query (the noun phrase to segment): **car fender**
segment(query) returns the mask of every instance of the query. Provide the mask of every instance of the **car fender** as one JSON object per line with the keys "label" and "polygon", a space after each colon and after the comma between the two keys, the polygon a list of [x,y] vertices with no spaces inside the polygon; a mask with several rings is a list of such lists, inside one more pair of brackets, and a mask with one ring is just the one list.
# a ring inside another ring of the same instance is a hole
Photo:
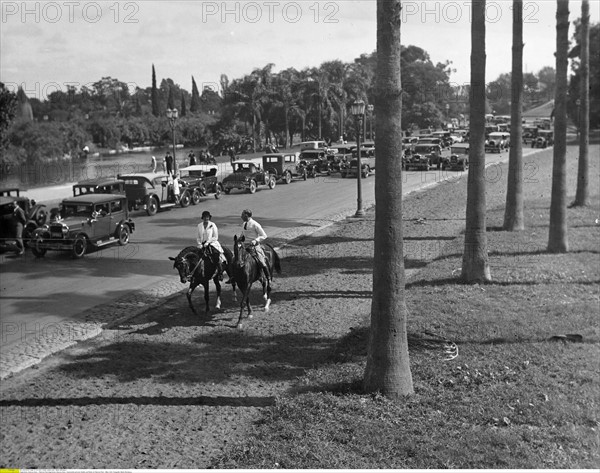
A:
{"label": "car fender", "polygon": [[117,225],[115,231],[116,234],[118,234],[119,230],[124,226],[128,227],[129,231],[132,232],[135,230],[135,226],[134,222],[130,219],[122,219]]}

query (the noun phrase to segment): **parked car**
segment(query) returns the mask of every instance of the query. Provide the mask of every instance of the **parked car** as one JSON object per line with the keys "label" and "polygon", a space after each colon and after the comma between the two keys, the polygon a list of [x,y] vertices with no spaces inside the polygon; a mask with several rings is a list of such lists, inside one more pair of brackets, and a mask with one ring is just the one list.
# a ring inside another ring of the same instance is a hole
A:
{"label": "parked car", "polygon": [[455,170],[465,171],[469,164],[469,143],[463,144],[456,144],[451,146],[450,153],[450,157],[446,165],[446,169]]}
{"label": "parked car", "polygon": [[36,201],[21,194],[20,189],[15,187],[0,188],[0,249],[4,250],[11,246],[7,243],[15,237],[14,233],[13,216],[14,209],[13,204],[18,205],[23,211],[27,220],[23,230],[23,242],[27,245],[35,230],[46,223],[48,219],[48,213],[46,205],[36,203]]}
{"label": "parked car", "polygon": [[326,142],[321,140],[316,140],[314,141],[307,141],[299,143],[296,145],[294,145],[294,147],[298,147],[300,151],[301,152],[305,150],[320,150],[318,149],[324,150],[328,148],[328,146]]}
{"label": "parked car", "polygon": [[76,258],[81,258],[92,248],[96,249],[116,243],[127,246],[131,234],[135,229],[135,225],[129,217],[127,199],[124,195],[108,194],[89,194],[62,200],[60,208],[60,218],[46,224],[35,231],[31,243],[33,254],[38,257],[44,256],[48,250],[68,251]]}
{"label": "parked car", "polygon": [[[429,165],[439,169],[443,168],[446,160],[442,155],[442,148],[440,144],[429,143],[420,141],[420,142],[412,148],[412,155],[428,156]],[[420,170],[423,166],[422,159],[418,161],[412,160],[406,160],[410,167],[418,167]]]}
{"label": "parked car", "polygon": [[506,149],[508,149],[510,145],[510,137],[509,133],[505,132],[491,132],[486,140],[485,145],[485,152],[497,152],[499,153]]}
{"label": "parked car", "polygon": [[287,184],[291,183],[292,179],[295,178],[307,179],[307,171],[305,167],[300,165],[300,161],[299,156],[295,153],[277,153],[262,156],[263,168],[269,172],[276,180],[285,182]]}
{"label": "parked car", "polygon": [[218,166],[213,164],[198,164],[179,169],[180,175],[178,182],[181,186],[181,193],[179,199],[182,207],[187,207],[191,204],[195,205],[199,203],[202,197],[212,193],[216,199],[219,199],[223,190],[222,182],[220,183],[217,176],[218,170]]}
{"label": "parked car", "polygon": [[[361,148],[361,177],[367,178],[371,171],[375,169],[375,165],[376,161],[375,156],[375,148]],[[358,176],[358,151],[356,148],[353,152],[353,158],[340,169],[342,178]]]}
{"label": "parked car", "polygon": [[537,138],[538,134],[538,130],[537,126],[523,126],[522,135],[522,139],[524,144],[529,144],[527,143],[532,142]]}
{"label": "parked car", "polygon": [[[131,174],[118,175],[118,179],[123,180],[125,185],[125,192],[128,202],[128,206],[129,210],[136,210],[143,207],[149,216],[153,216],[159,211],[174,207],[179,204],[185,207],[185,202],[182,203],[180,198],[176,194],[173,180],[169,175],[161,173],[131,173]],[[181,196],[181,185],[179,185],[179,196]]]}
{"label": "parked car", "polygon": [[268,172],[262,169],[260,165],[251,160],[238,160],[233,163],[234,172],[224,178],[222,183],[224,192],[228,194],[234,189],[242,189],[252,194],[254,194],[259,186],[267,186],[271,189],[275,188],[276,184],[276,178]]}
{"label": "parked car", "polygon": [[332,163],[328,159],[326,150],[318,150],[316,149],[312,150],[308,149],[301,152],[299,156],[301,172],[306,172],[308,177],[316,177],[317,175],[324,174],[329,175],[333,171],[333,167]]}
{"label": "parked car", "polygon": [[73,186],[73,196],[83,195],[93,193],[116,194],[125,194],[125,188],[123,180],[108,178],[101,178],[99,179],[92,179],[81,181],[74,185]]}
{"label": "parked car", "polygon": [[553,130],[538,130],[538,136],[532,141],[531,148],[545,148],[548,146],[553,146],[554,141],[553,138]]}
{"label": "parked car", "polygon": [[433,165],[431,161],[431,156],[428,154],[423,154],[415,152],[407,156],[404,160],[404,169],[408,171],[408,170],[412,169],[421,170],[429,170]]}

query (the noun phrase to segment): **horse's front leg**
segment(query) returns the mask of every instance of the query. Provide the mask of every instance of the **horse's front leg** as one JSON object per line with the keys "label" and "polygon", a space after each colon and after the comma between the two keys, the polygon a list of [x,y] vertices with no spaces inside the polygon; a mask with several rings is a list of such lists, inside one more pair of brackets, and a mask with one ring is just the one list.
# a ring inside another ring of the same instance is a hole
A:
{"label": "horse's front leg", "polygon": [[271,288],[270,283],[265,279],[267,278],[263,278],[261,281],[263,289],[263,298],[265,302],[264,309],[265,311],[269,311],[270,306],[271,302],[270,296]]}
{"label": "horse's front leg", "polygon": [[242,296],[240,307],[240,311],[238,320],[237,324],[237,328],[240,329],[242,328],[242,322],[244,306],[246,304],[248,313],[247,317],[250,319],[252,318],[252,311],[249,300],[250,286],[249,284],[243,291]]}
{"label": "horse's front leg", "polygon": [[205,313],[208,315],[210,313],[209,300],[209,285],[208,281],[207,281],[203,283],[204,292],[205,306]]}
{"label": "horse's front leg", "polygon": [[186,298],[187,296],[189,306],[195,315],[197,315],[197,312],[192,302],[192,294],[198,284],[193,284],[191,282],[187,292],[186,293]]}
{"label": "horse's front leg", "polygon": [[216,289],[216,302],[215,309],[221,309],[221,297],[220,299],[221,291],[221,287],[218,276],[214,278],[213,279]]}

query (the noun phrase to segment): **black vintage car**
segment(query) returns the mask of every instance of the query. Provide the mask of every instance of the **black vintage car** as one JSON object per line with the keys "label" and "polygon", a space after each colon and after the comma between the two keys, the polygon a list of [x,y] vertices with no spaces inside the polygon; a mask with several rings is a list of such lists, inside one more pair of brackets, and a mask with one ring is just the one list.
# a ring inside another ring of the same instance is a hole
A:
{"label": "black vintage car", "polygon": [[539,130],[538,135],[531,143],[531,148],[545,148],[549,146],[553,146],[554,142],[553,137],[553,130]]}
{"label": "black vintage car", "polygon": [[186,167],[180,169],[180,177],[178,181],[182,187],[180,198],[181,206],[186,207],[192,204],[196,205],[200,202],[201,197],[213,194],[216,199],[219,199],[223,190],[223,187],[217,176],[218,170],[218,166],[209,164],[200,164]]}
{"label": "black vintage car", "polygon": [[328,158],[326,150],[322,149],[308,149],[300,152],[300,157],[299,155],[301,169],[306,173],[308,177],[315,177],[322,174],[330,175],[333,170],[333,164]]}
{"label": "black vintage car", "polygon": [[446,166],[447,169],[454,170],[465,171],[469,164],[469,146],[468,142],[463,144],[456,144],[451,147],[450,152],[451,154],[448,162]]}
{"label": "black vintage car", "polygon": [[117,176],[125,185],[125,194],[127,198],[129,210],[136,210],[142,207],[150,217],[154,215],[159,211],[172,208],[178,205],[185,207],[185,202],[181,202],[181,192],[182,188],[180,184],[175,188],[174,181],[169,175],[162,173],[131,173]]}
{"label": "black vintage car", "polygon": [[23,211],[27,220],[23,230],[23,241],[27,245],[35,229],[45,224],[48,219],[48,213],[46,205],[36,203],[34,200],[22,195],[19,188],[0,188],[0,250],[15,249],[11,242],[14,241],[15,236],[13,219],[14,205],[18,205]]}
{"label": "black vintage car", "polygon": [[300,165],[300,161],[296,153],[273,153],[262,156],[263,168],[269,172],[277,180],[289,184],[295,178],[306,180],[307,178],[307,172],[306,168]]}
{"label": "black vintage car", "polygon": [[99,179],[92,179],[81,181],[74,185],[73,186],[73,197],[92,193],[115,194],[125,194],[124,182],[122,180],[109,178],[101,178]]}
{"label": "black vintage car", "polygon": [[276,178],[267,171],[262,169],[260,165],[251,160],[238,160],[233,163],[234,172],[224,178],[222,183],[224,192],[228,194],[234,189],[242,189],[249,193],[254,194],[259,186],[267,186],[272,190],[276,185]]}
{"label": "black vintage car", "polygon": [[59,217],[37,229],[34,233],[31,244],[33,254],[38,257],[44,256],[48,250],[68,251],[76,258],[81,258],[92,248],[99,248],[116,243],[124,246],[128,243],[135,226],[129,215],[126,197],[122,195],[104,194],[90,194],[62,200]]}

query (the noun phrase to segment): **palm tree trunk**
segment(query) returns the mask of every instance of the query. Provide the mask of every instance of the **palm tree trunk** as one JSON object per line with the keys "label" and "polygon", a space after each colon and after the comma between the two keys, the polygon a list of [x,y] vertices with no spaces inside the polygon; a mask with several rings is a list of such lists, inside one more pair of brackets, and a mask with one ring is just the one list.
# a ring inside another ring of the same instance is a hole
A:
{"label": "palm tree trunk", "polygon": [[364,389],[369,392],[380,392],[388,397],[397,398],[414,392],[409,360],[406,323],[407,311],[405,300],[405,274],[403,253],[402,206],[402,180],[401,161],[395,157],[400,156],[402,147],[401,115],[402,111],[400,54],[401,0],[377,0],[377,80],[375,98],[375,106],[377,110],[377,128],[378,172],[375,178],[375,197],[376,201],[373,285],[373,296],[371,310],[371,325],[366,367],[364,377]]}
{"label": "palm tree trunk", "polygon": [[567,118],[566,108],[567,96],[567,78],[569,38],[568,39],[569,19],[568,0],[557,0],[556,27],[556,79],[554,133],[555,139],[553,151],[553,166],[548,249],[552,253],[561,253],[568,252],[567,217],[566,157],[566,140]]}
{"label": "palm tree trunk", "polygon": [[580,134],[577,188],[574,206],[584,206],[588,205],[589,195],[589,110],[590,106],[589,99],[589,0],[582,0],[580,52],[580,94],[578,112],[578,123]]}
{"label": "palm tree trunk", "polygon": [[522,101],[523,79],[523,5],[522,0],[513,0],[513,32],[511,88],[512,92],[511,105],[511,145],[509,153],[509,164],[506,203],[504,219],[504,231],[519,231],[524,230],[523,195],[522,129]]}
{"label": "palm tree trunk", "polygon": [[472,0],[471,40],[471,89],[470,112],[470,141],[466,217],[465,243],[461,274],[462,279],[466,282],[481,282],[491,280],[488,258],[486,227],[485,161],[485,75],[486,63],[485,40],[485,0]]}

